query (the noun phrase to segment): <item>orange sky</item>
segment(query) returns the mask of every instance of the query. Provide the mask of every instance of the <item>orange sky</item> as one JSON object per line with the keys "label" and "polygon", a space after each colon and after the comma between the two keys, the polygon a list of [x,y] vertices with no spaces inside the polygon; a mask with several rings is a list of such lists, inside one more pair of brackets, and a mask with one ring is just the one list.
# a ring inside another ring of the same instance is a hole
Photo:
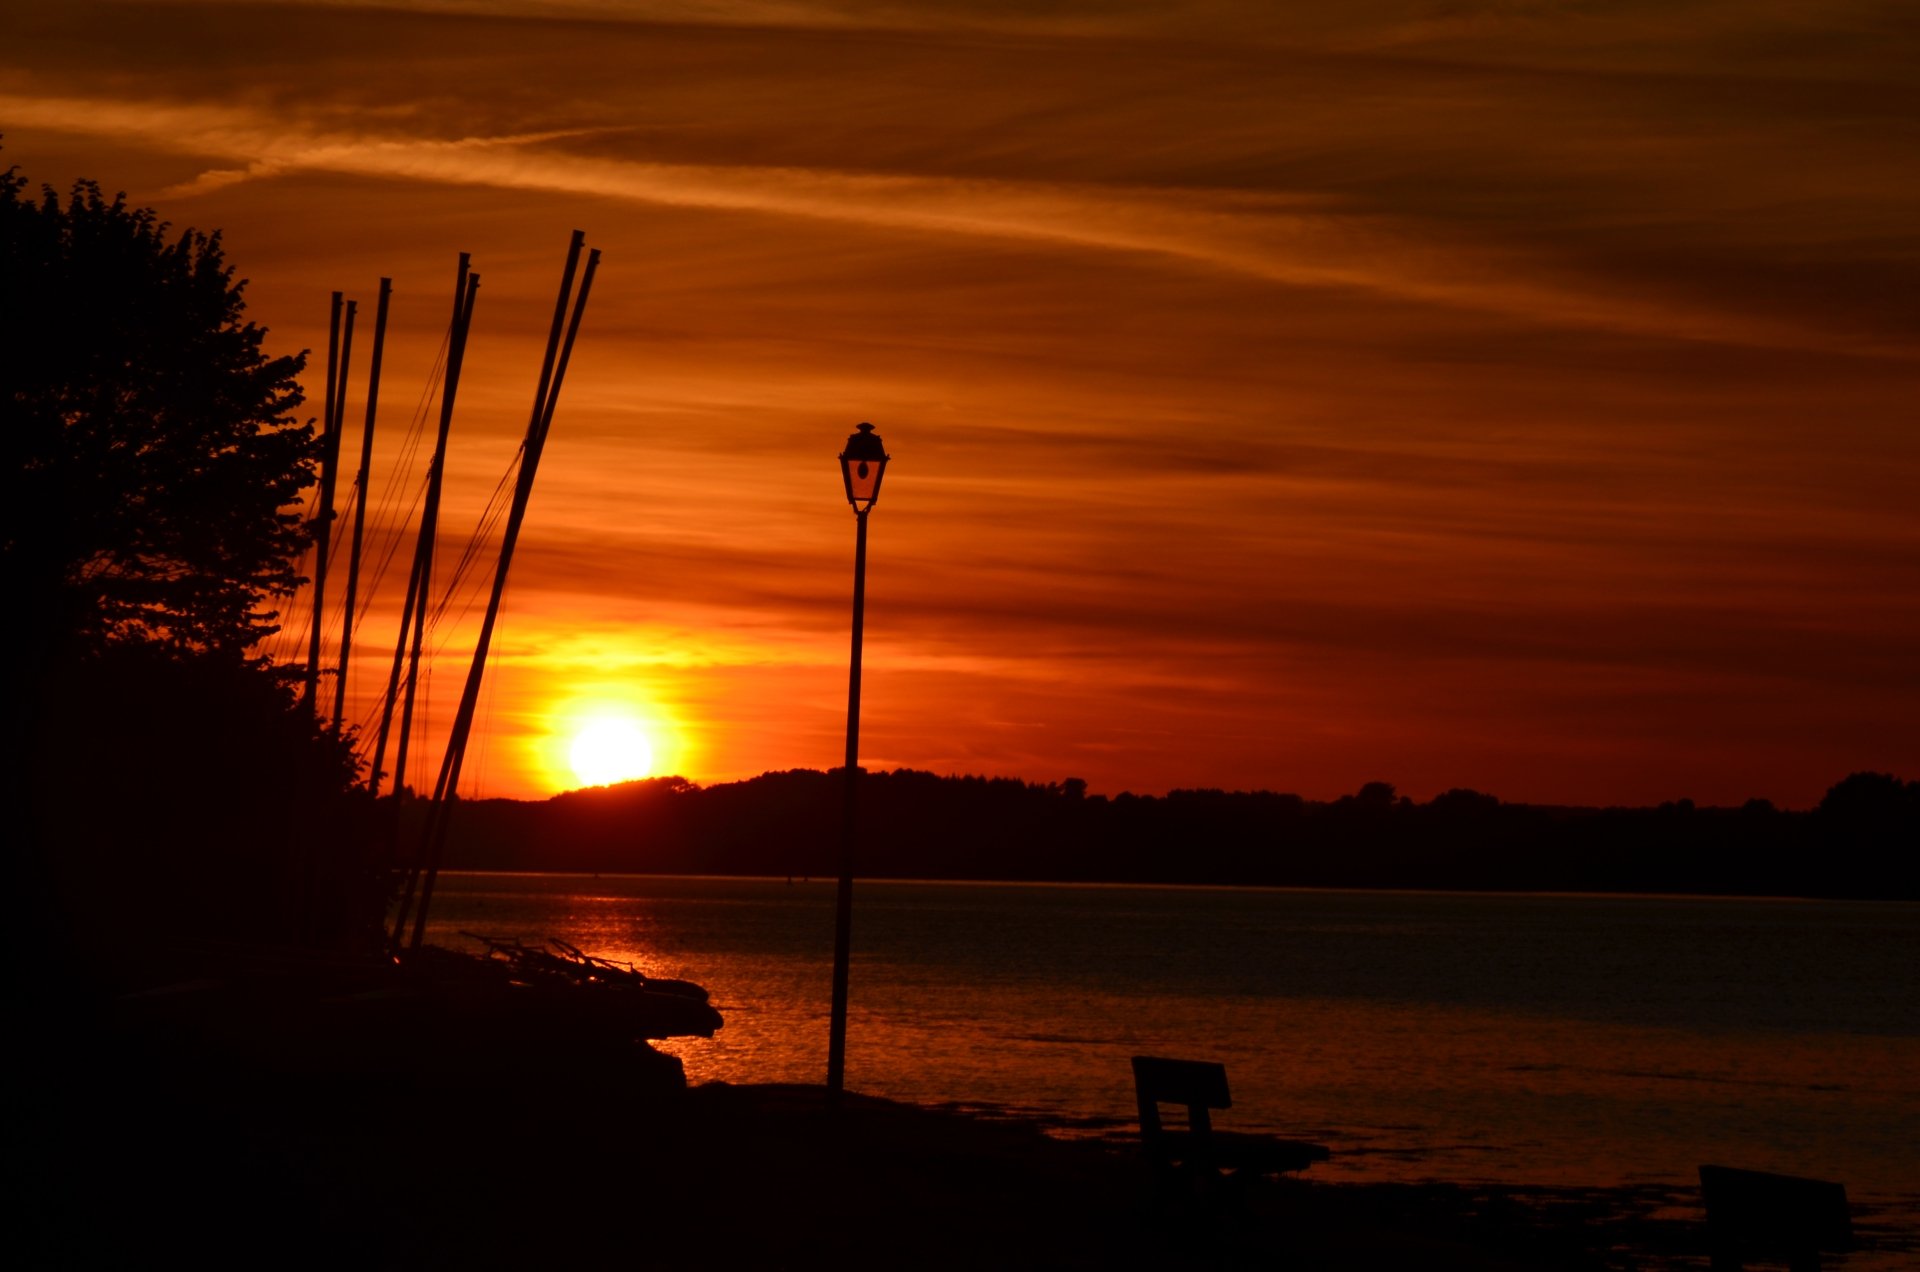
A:
{"label": "orange sky", "polygon": [[[307,382],[317,413],[331,289],[362,300],[361,372],[378,277],[396,280],[377,484],[421,398],[462,249],[484,276],[451,463],[445,538],[462,543],[523,430],[568,230],[606,253],[523,540],[473,776],[484,794],[538,795],[570,782],[561,757],[574,717],[610,702],[643,704],[660,723],[661,767],[703,781],[840,762],[853,527],[832,460],[853,423],[874,420],[896,459],[872,524],[864,762],[1090,783],[1095,791],[1268,787],[1327,798],[1381,778],[1420,798],[1457,785],[1536,802],[1811,801],[1860,767],[1920,776],[1920,555],[1920,29],[1904,4],[1830,0],[1612,4],[1214,1],[1068,6],[1042,21],[1014,3],[453,0],[361,7],[290,3],[101,5],[78,1],[0,10],[2,160],[57,188],[86,175],[183,225],[222,229],[272,351],[314,349]],[[391,650],[402,564],[362,629],[349,718],[363,718]],[[433,721],[445,727],[468,648],[453,630],[432,689]]]}

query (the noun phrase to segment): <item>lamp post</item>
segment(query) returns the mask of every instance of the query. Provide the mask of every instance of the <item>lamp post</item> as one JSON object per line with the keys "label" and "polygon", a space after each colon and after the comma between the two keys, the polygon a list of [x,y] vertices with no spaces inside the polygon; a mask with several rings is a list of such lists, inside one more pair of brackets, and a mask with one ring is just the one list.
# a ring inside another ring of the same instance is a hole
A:
{"label": "lamp post", "polygon": [[857,778],[867,527],[867,516],[877,498],[889,457],[870,423],[861,423],[839,457],[846,495],[856,517],[856,545],[840,870],[837,889],[835,940],[827,1083],[828,1106],[837,1106],[844,1088],[844,1079]]}

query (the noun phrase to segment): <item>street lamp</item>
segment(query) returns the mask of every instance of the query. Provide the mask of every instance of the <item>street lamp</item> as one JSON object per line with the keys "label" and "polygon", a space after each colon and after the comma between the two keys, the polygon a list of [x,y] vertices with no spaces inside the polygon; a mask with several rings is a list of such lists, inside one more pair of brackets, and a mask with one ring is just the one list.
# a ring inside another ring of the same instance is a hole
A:
{"label": "street lamp", "polygon": [[889,457],[870,423],[860,423],[839,457],[847,498],[854,511],[857,525],[840,870],[837,890],[835,941],[827,1084],[828,1105],[837,1107],[844,1085],[854,841],[864,604],[867,516],[877,498]]}

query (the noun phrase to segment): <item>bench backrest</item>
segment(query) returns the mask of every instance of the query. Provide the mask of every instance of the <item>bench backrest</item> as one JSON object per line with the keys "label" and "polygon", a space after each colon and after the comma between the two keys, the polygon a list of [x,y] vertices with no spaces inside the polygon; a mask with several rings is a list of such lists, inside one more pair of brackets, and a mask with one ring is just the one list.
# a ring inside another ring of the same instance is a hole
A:
{"label": "bench backrest", "polygon": [[1160,1102],[1220,1109],[1232,1107],[1224,1064],[1214,1062],[1180,1060],[1136,1055],[1131,1059],[1137,1092]]}
{"label": "bench backrest", "polygon": [[1224,1064],[1143,1056],[1134,1056],[1132,1061],[1142,1136],[1150,1145],[1162,1131],[1158,1108],[1161,1102],[1186,1106],[1190,1131],[1202,1136],[1208,1134],[1211,1128],[1207,1110],[1231,1108],[1231,1101]]}

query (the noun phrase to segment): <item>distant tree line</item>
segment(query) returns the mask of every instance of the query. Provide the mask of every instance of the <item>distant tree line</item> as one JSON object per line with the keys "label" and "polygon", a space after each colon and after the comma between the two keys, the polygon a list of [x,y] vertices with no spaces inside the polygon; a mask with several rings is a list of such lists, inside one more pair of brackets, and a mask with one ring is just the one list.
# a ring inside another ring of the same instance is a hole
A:
{"label": "distant tree line", "polygon": [[[1920,899],[1914,860],[1920,840],[1920,784],[1877,773],[1857,773],[1834,785],[1814,811],[1782,811],[1759,799],[1737,808],[1701,808],[1685,800],[1648,808],[1573,808],[1506,803],[1474,790],[1453,790],[1418,804],[1378,781],[1331,802],[1263,791],[1177,790],[1163,797],[1087,795],[1084,781],[1038,784],[1005,778],[949,777],[904,769],[864,774],[860,782],[858,872],[873,877],[1493,890],[1673,892],[1897,899]],[[843,773],[795,770],[707,788],[669,777],[563,794],[543,802],[469,801],[458,808],[450,847],[452,866],[477,869],[831,876],[837,869]]]}

